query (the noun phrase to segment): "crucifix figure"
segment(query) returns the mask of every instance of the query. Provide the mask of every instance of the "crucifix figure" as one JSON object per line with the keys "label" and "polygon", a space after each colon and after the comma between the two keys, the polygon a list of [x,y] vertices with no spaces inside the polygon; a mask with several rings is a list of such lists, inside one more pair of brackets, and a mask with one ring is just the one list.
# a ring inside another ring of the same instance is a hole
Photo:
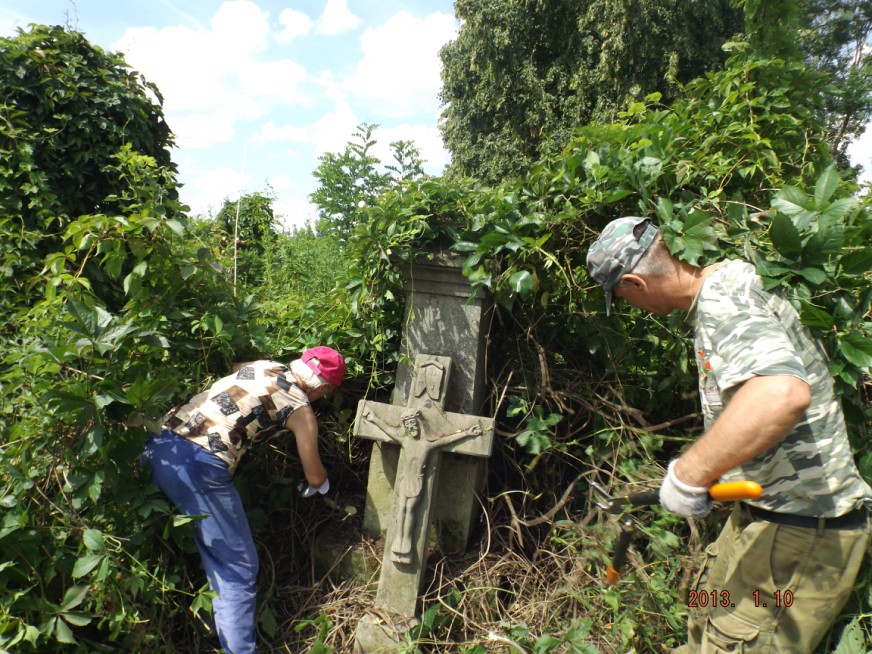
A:
{"label": "crucifix figure", "polygon": [[398,471],[396,502],[394,539],[391,544],[392,560],[397,563],[412,563],[412,543],[417,508],[424,486],[424,477],[432,452],[471,436],[482,436],[481,424],[475,424],[450,434],[434,437],[424,433],[425,424],[420,410],[415,409],[403,414],[401,418],[402,424],[397,427],[389,425],[367,408],[362,415],[362,419],[374,424],[390,439],[402,447],[406,455],[404,468]]}
{"label": "crucifix figure", "polygon": [[400,615],[414,617],[427,556],[429,529],[442,452],[448,452],[483,457],[490,456],[493,439],[493,420],[486,418],[446,412],[444,406],[452,364],[450,358],[419,354],[415,358],[415,378],[412,383],[408,406],[399,406],[367,401],[360,401],[355,422],[355,435],[399,447],[400,451],[393,487],[392,515],[385,537],[385,554],[375,603],[378,607]]}

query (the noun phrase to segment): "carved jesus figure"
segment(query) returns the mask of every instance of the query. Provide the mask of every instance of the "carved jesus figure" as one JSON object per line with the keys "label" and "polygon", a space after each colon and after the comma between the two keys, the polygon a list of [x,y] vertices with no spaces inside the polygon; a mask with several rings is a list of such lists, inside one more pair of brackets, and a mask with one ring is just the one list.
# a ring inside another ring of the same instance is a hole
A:
{"label": "carved jesus figure", "polygon": [[450,434],[429,438],[423,433],[424,421],[420,411],[414,410],[401,415],[402,426],[390,425],[367,409],[361,417],[372,423],[390,439],[402,447],[406,455],[405,468],[398,472],[396,526],[391,552],[393,562],[407,564],[412,562],[412,545],[418,503],[423,490],[424,476],[430,453],[471,436],[480,436],[482,432],[481,426],[477,423],[470,427]]}

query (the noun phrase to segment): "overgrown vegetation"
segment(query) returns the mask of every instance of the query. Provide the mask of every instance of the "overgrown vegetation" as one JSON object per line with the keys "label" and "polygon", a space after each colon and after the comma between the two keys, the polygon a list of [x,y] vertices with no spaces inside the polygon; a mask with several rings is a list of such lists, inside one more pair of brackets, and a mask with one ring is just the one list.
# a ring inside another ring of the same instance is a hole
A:
{"label": "overgrown vegetation", "polygon": [[[343,158],[357,158],[363,167],[342,181],[343,194],[325,191],[322,231],[276,232],[268,195],[255,194],[224,206],[221,221],[191,220],[179,204],[158,92],[73,31],[38,27],[14,39],[0,39],[0,74],[5,90],[0,107],[0,250],[2,438],[0,449],[0,652],[196,652],[206,646],[209,600],[187,525],[135,471],[145,432],[167,407],[236,361],[259,355],[287,359],[314,343],[333,345],[348,357],[352,377],[332,403],[320,409],[326,459],[336,490],[329,503],[297,503],[293,489],[300,472],[291,443],[280,439],[250,455],[237,474],[262,558],[259,624],[264,651],[345,652],[374,589],[333,584],[313,571],[309,554],[327,523],[354,522],[365,492],[367,449],[349,437],[355,404],[360,397],[386,398],[392,387],[402,323],[402,288],[397,263],[434,247],[466,253],[465,274],[495,297],[495,327],[489,338],[490,409],[498,426],[479,544],[466,557],[434,560],[426,584],[422,623],[408,645],[408,652],[661,652],[683,640],[685,587],[698,549],[711,538],[723,516],[690,523],[658,509],[646,510],[626,580],[608,589],[600,583],[617,527],[593,508],[588,484],[595,479],[614,489],[642,488],[662,477],[661,464],[699,432],[694,367],[681,317],[652,320],[627,309],[606,321],[600,292],[582,265],[589,242],[608,220],[623,214],[655,215],[673,249],[694,263],[737,255],[754,261],[770,287],[783,287],[827,344],[864,476],[872,480],[870,381],[872,362],[872,203],[830,145],[824,78],[795,59],[778,57],[741,38],[729,44],[729,61],[678,89],[669,103],[655,92],[624,106],[613,122],[580,126],[565,148],[501,183],[420,177],[410,143],[396,149],[408,170],[356,199],[355,176],[379,173],[367,150],[375,128],[364,125],[343,154],[322,159],[322,181],[340,174]],[[847,610],[819,651],[864,652],[872,645],[872,579],[866,572]],[[56,188],[73,174],[68,162],[91,167],[74,194]],[[92,98],[121,112],[63,105]],[[239,241],[234,263],[232,226]]]}
{"label": "overgrown vegetation", "polygon": [[136,461],[145,433],[171,400],[257,346],[257,326],[248,322],[256,309],[249,300],[234,298],[229,280],[213,267],[209,250],[190,239],[167,150],[173,139],[163,120],[157,92],[128,70],[122,59],[91,46],[82,35],[59,28],[37,27],[17,38],[0,40],[0,62],[4,91],[0,114],[2,291],[0,383],[3,436],[0,452],[0,542],[0,649],[25,651],[100,650],[155,651],[160,629],[198,597],[201,582],[187,579],[176,561],[180,555],[170,544],[182,534],[171,527],[167,502],[135,477]]}

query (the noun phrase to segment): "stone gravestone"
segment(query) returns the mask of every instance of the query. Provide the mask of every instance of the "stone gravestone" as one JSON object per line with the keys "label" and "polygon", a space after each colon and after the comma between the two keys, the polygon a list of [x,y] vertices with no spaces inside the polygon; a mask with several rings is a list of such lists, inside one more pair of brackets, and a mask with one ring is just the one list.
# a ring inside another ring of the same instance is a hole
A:
{"label": "stone gravestone", "polygon": [[[413,362],[418,353],[430,353],[452,359],[451,381],[444,403],[447,410],[465,414],[480,414],[485,400],[484,363],[486,334],[489,317],[490,300],[483,290],[473,293],[471,285],[462,273],[463,256],[437,251],[403,266],[406,300],[401,353]],[[459,455],[449,451],[444,454],[445,463],[439,479],[434,517],[439,545],[443,552],[461,551],[467,548],[479,513],[479,504],[475,495],[484,480],[485,462],[481,459]],[[375,442],[371,455],[363,529],[370,536],[377,539],[384,537],[390,520],[399,449],[392,444]],[[399,365],[392,404],[405,407],[411,402],[414,366],[408,363]]]}
{"label": "stone gravestone", "polygon": [[493,442],[493,419],[447,412],[444,407],[451,381],[452,359],[419,353],[415,360],[415,372],[410,385],[410,399],[405,407],[366,401],[359,402],[355,423],[355,436],[399,446],[392,506],[392,520],[388,523],[375,609],[361,618],[356,635],[356,651],[366,653],[395,652],[404,632],[408,629],[418,610],[418,600],[429,547],[428,532],[435,503],[434,492],[439,476],[442,453],[479,457],[489,457]]}

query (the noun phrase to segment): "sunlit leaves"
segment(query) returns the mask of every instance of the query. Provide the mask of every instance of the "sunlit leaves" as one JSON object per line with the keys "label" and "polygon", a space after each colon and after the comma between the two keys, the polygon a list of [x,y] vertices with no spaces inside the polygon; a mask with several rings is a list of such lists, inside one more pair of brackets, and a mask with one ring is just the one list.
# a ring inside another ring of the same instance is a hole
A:
{"label": "sunlit leaves", "polygon": [[872,369],[872,339],[855,332],[846,335],[839,340],[838,347],[841,354],[849,361],[860,369]]}
{"label": "sunlit leaves", "polygon": [[525,270],[521,270],[512,274],[509,280],[510,287],[517,293],[522,296],[526,296],[530,295],[534,287],[534,279],[530,272]]}
{"label": "sunlit leaves", "polygon": [[[375,132],[379,125],[361,123],[341,153],[330,152],[319,157],[320,164],[313,175],[319,182],[318,188],[309,196],[320,212],[316,227],[319,234],[331,236],[341,242],[346,242],[358,226],[366,222],[369,210],[377,204],[379,196],[392,189],[402,189],[403,185],[422,177],[424,173],[420,150],[411,141],[396,141],[389,144],[394,162],[383,162],[371,152],[376,144]],[[387,171],[382,170],[382,163]]]}
{"label": "sunlit leaves", "polygon": [[694,265],[698,265],[705,256],[709,256],[718,250],[717,239],[717,234],[713,227],[714,215],[694,209],[688,215],[676,214],[678,210],[668,198],[660,197],[657,202],[657,213],[661,220],[660,224],[670,251],[680,258]]}

